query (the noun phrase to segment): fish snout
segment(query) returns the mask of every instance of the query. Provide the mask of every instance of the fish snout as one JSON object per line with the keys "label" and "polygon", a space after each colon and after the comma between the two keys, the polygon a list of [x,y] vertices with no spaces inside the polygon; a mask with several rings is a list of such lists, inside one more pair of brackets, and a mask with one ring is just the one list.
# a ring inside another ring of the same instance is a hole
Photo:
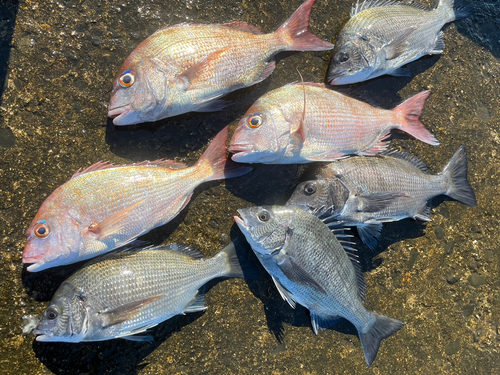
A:
{"label": "fish snout", "polygon": [[123,121],[124,117],[130,112],[130,105],[127,105],[123,106],[111,109],[108,112],[108,117],[113,118],[113,123],[116,125],[126,125],[125,121]]}

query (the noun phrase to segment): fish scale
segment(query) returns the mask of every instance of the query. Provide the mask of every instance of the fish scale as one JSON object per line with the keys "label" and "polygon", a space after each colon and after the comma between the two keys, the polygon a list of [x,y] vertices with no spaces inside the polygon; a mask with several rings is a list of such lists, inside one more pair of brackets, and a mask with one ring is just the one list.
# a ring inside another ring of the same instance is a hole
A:
{"label": "fish scale", "polygon": [[[232,159],[237,162],[252,163],[283,164],[306,163],[316,161],[331,161],[351,155],[373,155],[384,150],[389,142],[387,138],[391,129],[400,129],[427,143],[435,145],[439,142],[427,131],[418,118],[429,92],[423,92],[414,96],[392,110],[380,109],[327,88],[321,84],[305,82],[289,84],[267,93],[256,101],[239,122],[230,144],[229,151],[233,153]],[[261,119],[260,125],[254,126],[248,122],[255,117]]]}
{"label": "fish scale", "polygon": [[327,225],[315,216],[296,207],[264,206],[237,210],[241,218],[236,216],[235,220],[263,266],[271,276],[281,296],[294,308],[297,303],[310,310],[312,327],[315,333],[334,324],[340,317],[348,320],[357,328],[366,361],[370,366],[377,353],[381,340],[388,337],[403,326],[402,322],[369,311],[363,306],[366,287],[359,265],[348,256],[341,243]]}
{"label": "fish scale", "polygon": [[[171,161],[162,160],[121,166],[99,163],[81,172],[77,172],[69,181],[58,188],[44,201],[27,231],[27,241],[23,254],[23,263],[34,263],[28,267],[28,271],[36,271],[63,264],[68,264],[91,258],[127,244],[139,236],[172,220],[188,202],[197,186],[204,182],[226,178],[236,177],[251,171],[249,167],[238,167],[226,159],[226,144],[228,136],[228,126],[215,137],[197,163],[191,167]],[[47,236],[39,236],[35,230],[42,224]]]}
{"label": "fish scale", "polygon": [[[145,249],[141,251],[130,251],[109,255],[89,263],[62,283],[52,299],[35,331],[38,341],[58,341],[67,342],[98,341],[127,336],[141,332],[175,315],[191,311],[200,311],[205,309],[203,296],[197,296],[199,288],[212,279],[220,277],[243,277],[243,270],[236,254],[234,244],[229,245],[212,258],[202,258],[201,253],[184,245],[175,244]],[[52,312],[57,312],[56,319],[49,317]]]}
{"label": "fish scale", "polygon": [[467,180],[467,158],[464,146],[461,146],[441,172],[433,175],[426,172],[426,168],[422,161],[408,154],[395,151],[389,151],[371,158],[353,157],[330,163],[319,169],[317,176],[318,180],[308,181],[299,184],[287,202],[287,206],[295,206],[316,213],[328,211],[347,226],[356,226],[361,239],[372,249],[376,247],[383,222],[397,221],[406,218],[411,218],[430,221],[430,209],[427,203],[429,199],[443,194],[471,206],[477,205],[474,192]]}
{"label": "fish scale", "polygon": [[[275,66],[274,55],[281,51],[322,51],[332,49],[333,45],[318,38],[308,31],[309,16],[315,0],[306,0],[292,15],[286,22],[273,33],[264,34],[256,27],[241,21],[224,24],[205,25],[199,24],[182,24],[160,29],[144,41],[128,56],[115,79],[108,112],[115,125],[125,125],[149,121],[154,121],[192,111],[202,111],[209,112],[222,109],[224,104],[216,99],[234,90],[259,83],[271,74]],[[120,81],[126,76],[127,82]]]}
{"label": "fish scale", "polygon": [[360,82],[386,74],[397,76],[409,75],[409,71],[400,67],[428,54],[441,54],[444,48],[443,34],[441,30],[444,25],[455,20],[469,16],[471,12],[469,7],[457,6],[454,0],[440,0],[436,9],[430,10],[417,3],[389,1],[369,1],[359,2],[352,8],[351,17],[339,34],[332,55],[328,76],[328,81],[334,85],[348,84]]}

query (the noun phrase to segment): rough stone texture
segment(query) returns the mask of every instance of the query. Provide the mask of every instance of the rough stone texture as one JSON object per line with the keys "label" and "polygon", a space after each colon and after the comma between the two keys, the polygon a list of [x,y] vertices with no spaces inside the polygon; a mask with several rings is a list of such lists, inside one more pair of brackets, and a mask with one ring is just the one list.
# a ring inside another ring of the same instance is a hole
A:
{"label": "rough stone texture", "polygon": [[[491,0],[475,0],[476,15],[469,21],[461,21],[445,29],[446,51],[440,56],[427,57],[409,65],[412,77],[384,77],[353,87],[359,93],[388,108],[424,89],[433,89],[421,119],[442,143],[436,148],[411,139],[396,139],[392,145],[419,155],[434,173],[439,172],[460,145],[465,143],[469,159],[469,179],[477,195],[478,205],[475,209],[453,201],[434,200],[433,221],[426,224],[408,220],[384,226],[381,243],[374,253],[359,245],[361,261],[368,285],[367,308],[405,322],[407,326],[383,342],[373,366],[367,368],[355,330],[345,323],[314,336],[306,309],[288,307],[263,271],[259,280],[227,280],[214,285],[207,294],[208,311],[175,318],[155,328],[153,344],[117,340],[95,343],[69,344],[35,342],[33,335],[22,335],[22,317],[31,314],[40,315],[60,282],[72,271],[71,267],[34,274],[26,273],[21,262],[25,231],[44,199],[78,169],[104,159],[119,163],[167,157],[193,164],[212,137],[227,124],[234,123],[259,96],[288,82],[299,80],[298,68],[305,81],[324,81],[330,53],[297,53],[280,60],[274,73],[262,84],[228,95],[235,104],[220,113],[208,114],[193,113],[155,123],[115,129],[107,119],[107,106],[113,78],[125,58],[139,42],[163,25],[184,22],[212,23],[245,20],[270,33],[302,3],[298,0],[230,0],[110,1],[94,0],[40,1],[25,0],[20,3],[0,111],[0,333],[0,365],[3,373],[18,374],[119,374],[130,373],[153,374],[290,374],[495,374],[500,366],[500,338],[497,326],[500,318],[499,186],[500,178],[500,103],[499,21],[498,4]],[[148,234],[146,239],[155,243],[180,241],[195,246],[210,256],[228,242],[236,209],[256,204],[283,203],[298,181],[297,167],[262,167],[256,174],[222,183],[214,183],[198,188],[190,205],[173,222]],[[313,8],[311,29],[324,40],[332,40],[349,17],[351,1],[318,0]],[[471,287],[469,277],[476,272],[484,277],[484,285]],[[442,227],[445,241],[436,241],[435,231]],[[14,1],[2,1],[0,7],[16,5]]]}

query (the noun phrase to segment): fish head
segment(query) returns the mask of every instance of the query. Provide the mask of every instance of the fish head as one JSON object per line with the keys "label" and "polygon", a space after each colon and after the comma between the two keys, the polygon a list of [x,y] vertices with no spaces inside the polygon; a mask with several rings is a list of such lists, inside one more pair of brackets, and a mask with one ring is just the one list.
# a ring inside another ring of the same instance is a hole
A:
{"label": "fish head", "polygon": [[80,247],[81,240],[80,227],[76,221],[66,212],[62,212],[53,206],[57,206],[49,197],[42,205],[26,232],[27,241],[23,253],[22,263],[32,264],[26,269],[31,272],[37,272],[42,270],[60,265],[72,263],[69,258],[78,256],[78,252],[71,251],[72,249]]}
{"label": "fish head", "polygon": [[337,85],[350,84],[364,81],[369,79],[373,73],[376,60],[376,56],[371,46],[368,41],[361,38],[356,37],[356,39],[351,38],[343,42],[341,41],[336,44],[333,52],[327,80],[332,85]]}
{"label": "fish head", "polygon": [[109,107],[108,116],[113,118],[113,125],[127,125],[159,120],[161,115],[162,105],[167,97],[167,73],[165,65],[160,60],[143,57],[135,51],[126,59],[114,81]]}
{"label": "fish head", "polygon": [[89,326],[88,312],[85,304],[86,300],[81,291],[76,290],[74,286],[68,282],[64,282],[57,291],[42,316],[33,333],[37,335],[36,341],[78,342],[82,341],[86,334]]}
{"label": "fish head", "polygon": [[278,161],[286,150],[289,143],[290,129],[291,126],[284,115],[280,104],[266,95],[258,100],[247,112],[240,121],[237,126],[230,143],[229,152],[233,153],[232,160],[243,163],[272,163]]}
{"label": "fish head", "polygon": [[328,211],[332,215],[340,214],[344,207],[349,196],[349,192],[345,186],[340,180],[336,179],[326,180],[328,179],[317,179],[303,182],[298,185],[287,202],[287,205],[291,205],[302,209],[316,216]]}
{"label": "fish head", "polygon": [[[282,219],[282,211],[291,212],[293,208],[269,206],[257,206],[238,210],[241,217],[235,216],[235,221],[254,251],[264,255],[269,255],[283,246],[289,225],[287,221]],[[277,214],[277,208],[280,212]]]}

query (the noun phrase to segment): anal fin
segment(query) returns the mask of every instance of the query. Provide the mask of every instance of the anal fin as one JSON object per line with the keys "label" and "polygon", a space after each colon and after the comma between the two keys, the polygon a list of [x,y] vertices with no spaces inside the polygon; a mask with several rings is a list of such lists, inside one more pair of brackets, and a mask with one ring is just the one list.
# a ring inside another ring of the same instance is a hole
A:
{"label": "anal fin", "polygon": [[197,312],[206,310],[207,308],[205,301],[205,294],[203,293],[197,293],[197,294],[194,299],[190,302],[189,306],[184,310],[184,313],[189,312]]}
{"label": "anal fin", "polygon": [[430,50],[430,54],[440,54],[444,51],[445,45],[444,38],[444,34],[441,30],[436,37],[434,48],[431,52]]}
{"label": "anal fin", "polygon": [[314,314],[316,313],[310,312],[311,318],[311,322],[314,334],[318,334],[318,330],[323,329],[325,329],[341,321],[343,318],[339,316],[334,316],[324,317]]}
{"label": "anal fin", "polygon": [[292,308],[296,308],[296,301],[288,290],[282,286],[278,280],[272,276],[272,279],[281,296]]}

